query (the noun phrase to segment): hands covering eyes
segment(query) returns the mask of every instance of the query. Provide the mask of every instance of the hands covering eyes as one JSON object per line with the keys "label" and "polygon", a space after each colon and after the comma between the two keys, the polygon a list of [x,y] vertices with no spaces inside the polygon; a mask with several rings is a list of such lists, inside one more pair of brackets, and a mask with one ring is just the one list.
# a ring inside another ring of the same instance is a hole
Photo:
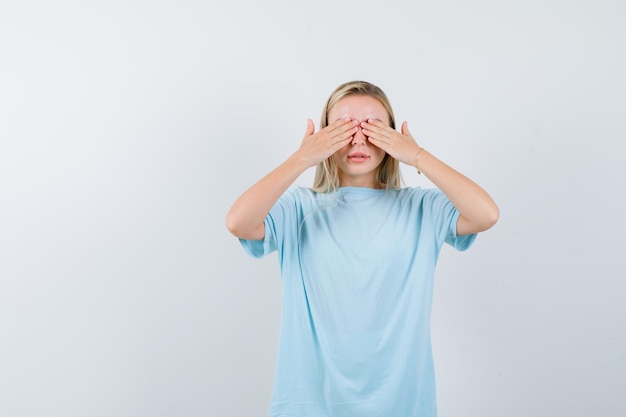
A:
{"label": "hands covering eyes", "polygon": [[358,126],[359,122],[346,117],[335,121],[317,132],[315,132],[315,127],[312,120],[308,119],[307,123],[307,128],[299,150],[298,151],[307,164],[307,166],[314,166],[328,158],[351,141],[353,136],[358,130]]}
{"label": "hands covering eyes", "polygon": [[360,123],[363,134],[368,138],[369,142],[383,150],[395,159],[409,165],[413,165],[417,154],[421,148],[409,131],[407,125],[406,121],[402,123],[401,132],[395,130],[381,121],[373,119],[369,119]]}
{"label": "hands covering eyes", "polygon": [[304,138],[298,151],[309,167],[314,166],[331,156],[337,151],[350,143],[354,135],[361,129],[363,134],[371,144],[383,150],[391,156],[399,161],[409,165],[414,164],[416,155],[421,149],[407,128],[407,122],[403,122],[400,133],[380,120],[370,119],[363,121],[354,120],[346,117],[335,121],[319,131],[315,133],[315,126],[312,120],[308,119]]}

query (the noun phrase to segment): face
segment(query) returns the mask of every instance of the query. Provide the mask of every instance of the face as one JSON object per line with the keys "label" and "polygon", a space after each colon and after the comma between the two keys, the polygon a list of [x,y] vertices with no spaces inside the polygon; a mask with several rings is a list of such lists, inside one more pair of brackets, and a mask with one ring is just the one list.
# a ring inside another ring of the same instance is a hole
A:
{"label": "face", "polygon": [[[338,168],[340,186],[376,187],[376,176],[379,167],[385,155],[384,151],[370,143],[360,127],[350,143],[335,153],[332,157]],[[370,119],[377,119],[389,125],[389,116],[382,103],[373,97],[362,95],[350,95],[340,100],[329,110],[328,119],[329,124],[341,118],[347,117],[360,122]]]}

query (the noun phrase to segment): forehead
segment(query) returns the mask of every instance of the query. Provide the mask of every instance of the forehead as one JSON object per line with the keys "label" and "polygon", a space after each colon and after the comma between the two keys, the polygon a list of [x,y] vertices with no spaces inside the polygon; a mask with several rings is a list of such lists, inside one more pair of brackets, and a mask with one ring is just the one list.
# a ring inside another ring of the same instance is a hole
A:
{"label": "forehead", "polygon": [[330,109],[328,115],[328,121],[331,122],[344,117],[348,117],[359,120],[364,120],[370,118],[389,122],[389,116],[386,109],[380,101],[373,97],[365,95],[351,95],[343,98],[336,102]]}

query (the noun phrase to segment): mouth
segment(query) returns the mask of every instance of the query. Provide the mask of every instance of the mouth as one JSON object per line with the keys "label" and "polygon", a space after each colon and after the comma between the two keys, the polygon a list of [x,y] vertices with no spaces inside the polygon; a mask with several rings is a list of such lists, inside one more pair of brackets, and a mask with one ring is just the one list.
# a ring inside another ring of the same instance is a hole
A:
{"label": "mouth", "polygon": [[362,162],[368,159],[369,159],[369,155],[363,153],[357,152],[349,155],[348,154],[348,159],[354,162]]}

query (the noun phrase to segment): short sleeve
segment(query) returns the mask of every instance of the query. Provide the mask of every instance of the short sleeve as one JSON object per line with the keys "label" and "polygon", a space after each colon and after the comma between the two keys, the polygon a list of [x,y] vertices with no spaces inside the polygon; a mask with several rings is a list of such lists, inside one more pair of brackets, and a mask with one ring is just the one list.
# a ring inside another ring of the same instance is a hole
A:
{"label": "short sleeve", "polygon": [[460,214],[444,193],[439,190],[429,190],[428,200],[430,200],[430,207],[434,222],[436,236],[440,247],[444,242],[461,251],[467,250],[472,244],[476,238],[477,234],[462,235],[462,236],[457,235],[457,224]]}
{"label": "short sleeve", "polygon": [[460,214],[450,201],[449,203],[452,208],[454,213],[449,224],[445,239],[445,242],[453,247],[458,250],[461,251],[467,250],[472,244],[476,238],[478,234],[472,234],[459,236],[456,232],[458,219]]}
{"label": "short sleeve", "polygon": [[296,200],[294,191],[290,189],[282,195],[272,208],[264,220],[265,230],[265,237],[261,240],[256,240],[238,239],[245,251],[252,257],[259,258],[269,254],[281,247],[284,241],[285,232],[290,230],[290,223],[294,222],[296,215]]}
{"label": "short sleeve", "polygon": [[270,212],[266,217],[264,222],[265,226],[265,235],[263,240],[251,240],[239,238],[240,243],[246,252],[251,256],[256,258],[260,258],[265,256],[276,250],[277,247],[276,242],[276,232]]}

